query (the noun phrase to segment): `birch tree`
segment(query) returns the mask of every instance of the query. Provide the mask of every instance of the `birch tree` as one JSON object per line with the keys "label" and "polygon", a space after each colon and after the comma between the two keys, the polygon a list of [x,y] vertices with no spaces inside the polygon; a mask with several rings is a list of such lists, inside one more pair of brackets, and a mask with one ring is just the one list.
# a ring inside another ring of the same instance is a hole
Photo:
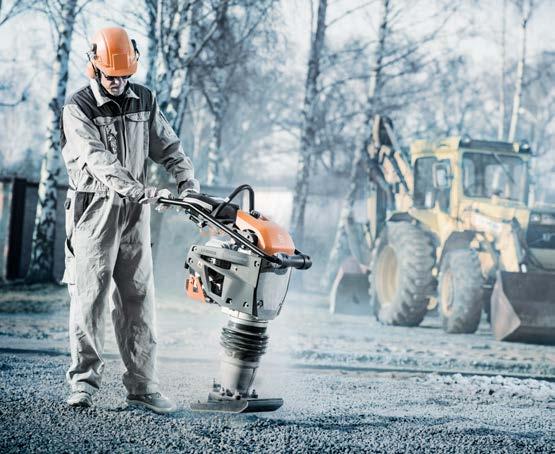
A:
{"label": "birch tree", "polygon": [[[152,13],[147,29],[152,33],[152,25],[155,24],[154,39],[149,38],[149,54],[151,60],[155,56],[155,65],[149,64],[147,78],[155,88],[160,109],[176,133],[180,135],[186,110],[192,82],[192,68],[201,53],[214,34],[217,22],[227,7],[228,0],[220,0],[212,7],[205,9],[202,0],[182,1],[178,0],[146,0]],[[151,164],[150,184],[162,187],[169,185],[169,174],[157,164]],[[151,237],[156,251],[161,231],[162,213],[155,213],[152,219]],[[156,8],[154,13],[153,4],[156,1]]]}
{"label": "birch tree", "polygon": [[[213,66],[209,72],[205,74],[211,81],[216,90],[211,97],[207,92],[205,86],[203,91],[212,116],[211,133],[209,139],[208,156],[207,154],[206,184],[213,185],[220,183],[221,172],[220,161],[221,157],[220,152],[222,139],[223,119],[228,107],[229,96],[226,92],[226,61],[230,52],[233,52],[234,39],[227,15],[227,7],[223,14],[218,18],[214,40],[214,61]],[[231,65],[231,70],[235,69],[235,65]]]}
{"label": "birch tree", "polygon": [[527,30],[534,4],[534,0],[520,0],[521,23],[520,34],[520,51],[519,60],[517,65],[517,69],[512,111],[510,125],[508,135],[508,141],[513,143],[517,130],[522,99],[523,86],[525,76],[527,52]]}
{"label": "birch tree", "polygon": [[505,76],[506,72],[505,68],[506,64],[506,32],[507,10],[507,0],[502,0],[501,29],[501,39],[500,48],[501,56],[499,90],[499,105],[497,135],[498,140],[503,141],[505,134],[505,97],[506,83]]}
{"label": "birch tree", "polygon": [[[187,105],[187,101],[191,86],[192,68],[204,48],[212,37],[217,27],[217,23],[227,8],[228,0],[220,0],[212,11],[204,11],[202,0],[181,1],[177,0],[156,0],[156,12],[149,19],[149,33],[153,33],[152,26],[155,22],[155,40],[149,39],[149,55],[156,53],[155,64],[149,66],[147,78],[156,89],[157,97],[160,108],[177,134],[180,134]],[[146,0],[151,12],[155,0]],[[209,15],[213,14],[214,18],[210,21]]]}
{"label": "birch tree", "polygon": [[144,0],[144,4],[146,11],[146,17],[142,18],[143,24],[145,27],[147,34],[147,61],[147,71],[145,83],[147,87],[156,92],[156,81],[157,73],[156,68],[158,49],[158,44],[156,32],[157,32],[157,23],[158,19],[157,15],[158,7],[158,0]]}
{"label": "birch tree", "polygon": [[347,227],[354,203],[355,197],[364,181],[364,166],[367,161],[369,151],[372,141],[372,119],[377,110],[377,102],[380,96],[383,85],[383,64],[386,51],[386,46],[389,33],[391,6],[390,0],[382,0],[379,30],[377,43],[374,51],[367,97],[361,141],[355,151],[351,172],[349,190],[343,202],[336,233],[330,254],[327,268],[322,281],[327,284],[337,269],[343,253],[347,248]]}
{"label": "birch tree", "polygon": [[202,2],[198,0],[187,1],[167,0],[158,0],[156,18],[157,16],[156,39],[157,49],[156,68],[156,91],[160,108],[178,135],[180,132],[180,128],[189,90],[188,82],[191,63],[195,57],[196,38],[195,27],[198,27],[198,15]]}
{"label": "birch tree", "polygon": [[[180,106],[186,103],[189,90],[187,84],[190,76],[189,67],[193,59],[189,58],[185,67],[183,60],[189,56],[187,50],[191,51],[196,45],[190,41],[195,35],[192,30],[197,24],[193,24],[191,20],[201,4],[200,0],[187,1],[169,0],[144,0],[150,12],[147,27],[149,35],[149,63],[147,75],[149,86],[155,90],[160,109],[179,136],[181,130],[176,128],[176,122],[182,123],[176,112],[186,110]],[[169,182],[169,175],[158,165],[153,162],[150,166],[150,184],[160,187],[168,186]],[[151,236],[154,247],[153,254],[156,258],[162,225],[163,213],[156,213],[152,215],[151,226]]]}
{"label": "birch tree", "polygon": [[57,32],[56,54],[54,64],[51,90],[52,96],[49,106],[49,113],[46,146],[42,160],[38,197],[38,203],[32,240],[31,259],[26,279],[29,282],[47,282],[53,280],[54,255],[57,197],[57,184],[60,173],[60,154],[59,129],[61,109],[65,100],[68,77],[68,65],[75,19],[78,8],[78,0],[66,0],[59,3],[52,3],[52,23]]}
{"label": "birch tree", "polygon": [[298,157],[297,172],[294,194],[291,227],[295,241],[301,246],[303,242],[305,214],[309,190],[309,181],[316,136],[316,108],[318,93],[318,81],[320,74],[320,63],[325,40],[326,26],[327,0],[319,0],[315,32],[311,34],[311,43],[305,87],[305,93],[303,105],[303,121],[301,133],[300,148]]}

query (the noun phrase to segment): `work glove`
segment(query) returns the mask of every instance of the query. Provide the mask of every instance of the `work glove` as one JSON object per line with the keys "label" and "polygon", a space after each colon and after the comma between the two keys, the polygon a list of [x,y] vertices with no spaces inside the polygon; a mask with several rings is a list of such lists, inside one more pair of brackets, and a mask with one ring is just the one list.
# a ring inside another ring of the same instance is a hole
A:
{"label": "work glove", "polygon": [[[197,179],[192,178],[182,182],[178,185],[179,199],[183,200],[191,194],[198,194],[200,191],[200,185]],[[182,211],[182,208],[178,208],[178,211]]]}
{"label": "work glove", "polygon": [[197,179],[191,178],[193,179],[186,180],[180,183],[178,189],[179,194],[179,198],[182,199],[186,197],[189,193],[199,193],[200,191],[200,185]]}
{"label": "work glove", "polygon": [[154,187],[146,187],[144,193],[143,197],[139,201],[139,203],[144,204],[156,204],[156,210],[160,212],[167,210],[171,206],[163,204],[159,204],[157,203],[160,198],[173,198],[172,192],[167,189],[158,189]]}

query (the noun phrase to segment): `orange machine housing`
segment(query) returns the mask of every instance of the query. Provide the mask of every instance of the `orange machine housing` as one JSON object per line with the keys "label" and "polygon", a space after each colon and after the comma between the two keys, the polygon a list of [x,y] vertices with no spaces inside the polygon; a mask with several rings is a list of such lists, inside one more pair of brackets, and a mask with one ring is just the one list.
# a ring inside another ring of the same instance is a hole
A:
{"label": "orange machine housing", "polygon": [[[272,255],[279,252],[290,255],[295,252],[295,247],[292,239],[288,232],[276,223],[261,215],[257,218],[243,211],[238,210],[235,224],[241,230],[249,230],[255,233],[258,240],[257,246],[269,255]],[[189,276],[186,281],[185,285],[187,294],[190,298],[206,303],[206,300],[202,286],[202,282],[198,276]]]}
{"label": "orange machine housing", "polygon": [[202,303],[206,303],[206,301],[201,282],[199,277],[194,276],[189,276],[186,281],[186,292],[188,296],[192,299],[198,300],[202,302]]}
{"label": "orange machine housing", "polygon": [[261,215],[257,218],[239,209],[237,212],[236,226],[241,230],[250,230],[254,232],[258,239],[258,247],[269,255],[272,255],[279,252],[288,254],[289,255],[293,254],[295,250],[295,246],[291,237],[285,229],[276,223]]}

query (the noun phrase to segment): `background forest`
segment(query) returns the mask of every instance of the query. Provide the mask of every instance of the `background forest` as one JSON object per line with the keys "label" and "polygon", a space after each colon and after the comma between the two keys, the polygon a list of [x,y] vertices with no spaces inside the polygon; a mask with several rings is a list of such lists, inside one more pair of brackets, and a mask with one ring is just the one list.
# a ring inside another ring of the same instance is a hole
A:
{"label": "background forest", "polygon": [[[111,1],[89,0],[0,0],[0,174],[41,181],[35,235],[48,218],[48,207],[56,204],[55,185],[65,183],[65,172],[59,156],[58,126],[60,108],[67,95],[86,84],[85,67],[88,42],[97,28],[120,24],[138,41],[141,57],[136,81],[152,87],[168,120],[180,135],[202,185],[231,186],[248,181],[256,188],[284,188],[292,195],[285,220],[297,241],[326,259],[331,251],[334,264],[345,247],[342,219],[352,210],[354,189],[365,176],[360,170],[361,157],[371,140],[371,120],[376,113],[391,116],[402,146],[415,139],[436,140],[442,136],[467,134],[477,139],[528,140],[535,154],[536,200],[548,200],[555,189],[550,177],[555,167],[555,32],[551,26],[555,15],[555,2],[535,0],[157,0]],[[153,168],[152,177],[157,185],[170,184]]]}

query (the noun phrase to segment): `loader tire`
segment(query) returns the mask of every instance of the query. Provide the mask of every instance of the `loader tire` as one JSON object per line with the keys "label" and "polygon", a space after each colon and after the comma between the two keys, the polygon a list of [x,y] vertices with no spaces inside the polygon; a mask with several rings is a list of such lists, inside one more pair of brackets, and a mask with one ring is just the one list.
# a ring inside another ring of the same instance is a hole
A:
{"label": "loader tire", "polygon": [[429,235],[417,226],[407,222],[390,222],[379,236],[372,255],[370,281],[370,295],[376,317],[382,324],[405,326],[416,326],[420,324],[426,314],[430,291],[434,283],[432,271],[435,261],[435,248]]}
{"label": "loader tire", "polygon": [[439,286],[438,290],[440,315],[444,331],[448,333],[474,333],[479,326],[484,299],[483,290],[483,280],[479,258],[477,252],[473,250],[456,250],[448,253],[442,261],[439,277]]}

